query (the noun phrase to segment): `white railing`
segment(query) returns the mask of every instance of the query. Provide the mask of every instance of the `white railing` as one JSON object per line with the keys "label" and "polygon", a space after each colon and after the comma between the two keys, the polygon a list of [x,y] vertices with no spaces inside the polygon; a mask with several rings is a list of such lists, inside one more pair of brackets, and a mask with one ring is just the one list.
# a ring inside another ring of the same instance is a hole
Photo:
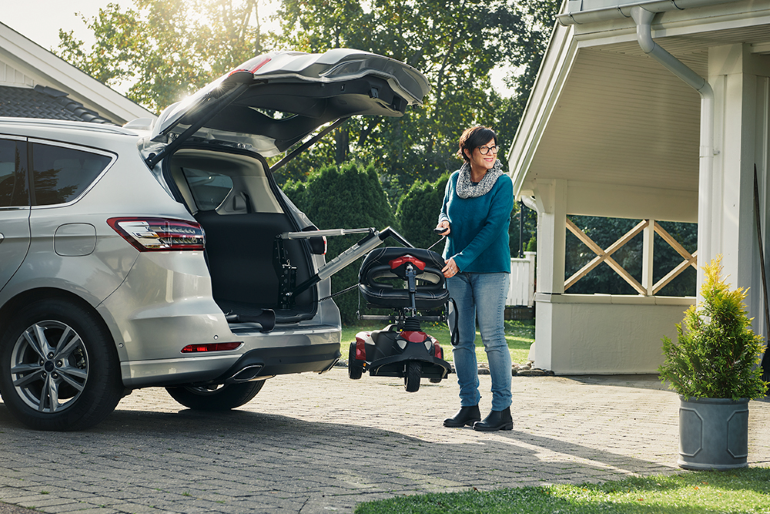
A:
{"label": "white railing", "polygon": [[524,252],[525,258],[511,258],[511,270],[509,290],[506,301],[506,305],[511,306],[523,306],[532,307],[534,304],[535,282],[535,260],[536,252]]}

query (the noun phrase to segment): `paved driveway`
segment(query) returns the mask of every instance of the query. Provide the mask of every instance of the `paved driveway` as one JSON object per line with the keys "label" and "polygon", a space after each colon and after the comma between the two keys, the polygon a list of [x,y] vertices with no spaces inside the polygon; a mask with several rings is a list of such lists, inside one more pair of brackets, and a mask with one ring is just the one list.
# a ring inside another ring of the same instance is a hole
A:
{"label": "paved driveway", "polygon": [[[216,414],[199,413],[181,408],[161,389],[140,390],[123,399],[114,414],[94,429],[77,433],[46,433],[27,430],[14,421],[0,401],[0,501],[46,512],[181,512],[350,512],[358,502],[430,491],[453,491],[555,483],[617,479],[630,475],[676,472],[678,396],[663,389],[654,377],[513,377],[515,429],[511,432],[477,433],[469,429],[445,429],[440,423],[458,407],[455,379],[437,385],[424,382],[418,393],[405,393],[399,380],[365,376],[358,382],[348,380],[345,369],[336,368],[324,375],[297,375],[272,378],[250,404],[232,412]],[[770,402],[751,402],[750,427],[750,462],[770,466]],[[491,394],[482,397],[482,411],[489,410]],[[489,376],[481,376],[482,391],[489,391]]]}

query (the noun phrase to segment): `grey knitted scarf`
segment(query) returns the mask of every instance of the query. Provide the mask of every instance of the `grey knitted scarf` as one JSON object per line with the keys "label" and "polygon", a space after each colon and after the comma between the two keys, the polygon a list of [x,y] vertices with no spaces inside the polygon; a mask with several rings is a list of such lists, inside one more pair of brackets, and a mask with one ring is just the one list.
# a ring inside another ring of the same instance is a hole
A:
{"label": "grey knitted scarf", "polygon": [[459,176],[457,181],[456,190],[458,196],[463,199],[480,197],[489,192],[495,184],[498,178],[503,174],[501,161],[496,160],[494,166],[486,172],[481,181],[474,185],[471,181],[470,173],[471,169],[469,163],[465,162],[459,171]]}

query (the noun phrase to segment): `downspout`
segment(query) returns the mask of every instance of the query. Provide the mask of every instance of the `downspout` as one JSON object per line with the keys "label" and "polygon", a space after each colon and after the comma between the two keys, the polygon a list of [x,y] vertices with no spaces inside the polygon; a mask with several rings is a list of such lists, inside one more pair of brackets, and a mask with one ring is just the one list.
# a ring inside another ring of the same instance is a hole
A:
{"label": "downspout", "polygon": [[[637,37],[639,45],[644,52],[654,58],[678,77],[698,92],[701,97],[701,119],[699,165],[698,233],[698,255],[701,264],[714,257],[713,253],[710,221],[711,221],[713,182],[713,159],[714,153],[713,142],[714,102],[714,93],[709,83],[688,67],[654,42],[651,33],[651,22],[656,14],[636,5],[631,11],[631,15],[637,27]],[[698,285],[702,283],[702,269],[698,266]]]}

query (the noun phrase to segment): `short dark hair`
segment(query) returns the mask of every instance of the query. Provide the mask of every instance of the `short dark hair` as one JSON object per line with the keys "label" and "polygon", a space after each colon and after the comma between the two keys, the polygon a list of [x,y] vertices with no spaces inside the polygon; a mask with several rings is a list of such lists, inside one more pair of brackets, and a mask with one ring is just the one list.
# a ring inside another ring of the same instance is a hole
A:
{"label": "short dark hair", "polygon": [[475,149],[487,143],[493,139],[496,146],[498,143],[496,134],[492,129],[482,126],[476,126],[467,129],[463,132],[459,140],[459,148],[457,154],[464,159],[465,162],[470,162],[470,160],[463,150],[467,150],[472,154]]}

